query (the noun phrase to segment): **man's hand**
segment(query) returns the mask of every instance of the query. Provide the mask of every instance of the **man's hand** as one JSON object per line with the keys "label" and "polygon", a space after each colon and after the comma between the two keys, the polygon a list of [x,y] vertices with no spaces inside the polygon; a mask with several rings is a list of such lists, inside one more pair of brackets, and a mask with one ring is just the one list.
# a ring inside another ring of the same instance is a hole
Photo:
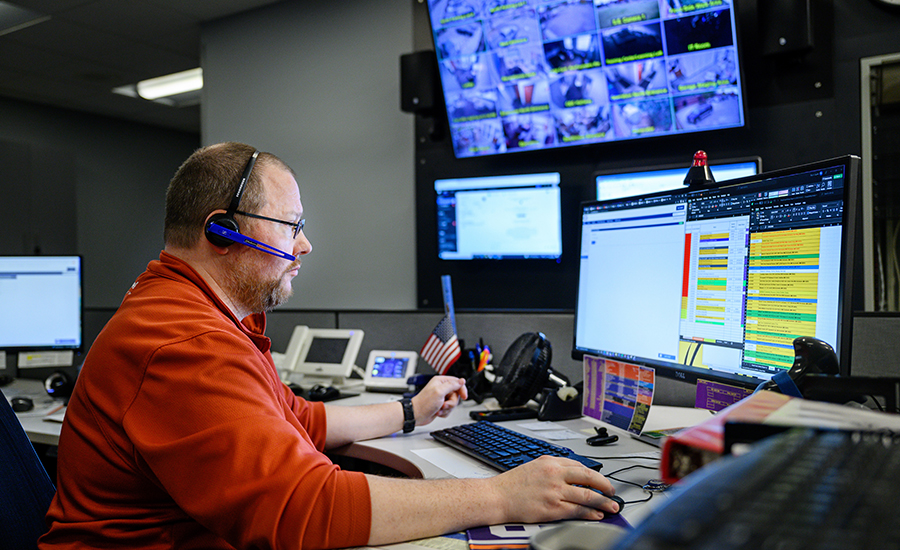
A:
{"label": "man's hand", "polygon": [[614,494],[614,489],[604,476],[570,459],[544,456],[491,478],[424,480],[409,480],[368,475],[371,500],[372,518],[369,545],[379,545],[433,536],[440,533],[454,532],[481,525],[496,525],[506,523],[541,523],[564,519],[580,519],[599,520],[607,513],[616,513],[618,504],[591,489],[596,489],[608,494]]}
{"label": "man's hand", "polygon": [[414,412],[417,425],[424,425],[430,423],[436,416],[445,417],[463,400],[467,399],[467,389],[465,383],[465,379],[445,376],[435,376],[428,383],[416,396],[412,398]]}
{"label": "man's hand", "polygon": [[496,476],[490,480],[501,494],[501,501],[506,503],[506,521],[533,523],[545,522],[565,518],[577,518],[591,520],[603,519],[604,512],[613,513],[618,512],[618,504],[593,490],[598,490],[607,495],[614,495],[615,491],[610,482],[602,475],[571,459],[543,456]]}

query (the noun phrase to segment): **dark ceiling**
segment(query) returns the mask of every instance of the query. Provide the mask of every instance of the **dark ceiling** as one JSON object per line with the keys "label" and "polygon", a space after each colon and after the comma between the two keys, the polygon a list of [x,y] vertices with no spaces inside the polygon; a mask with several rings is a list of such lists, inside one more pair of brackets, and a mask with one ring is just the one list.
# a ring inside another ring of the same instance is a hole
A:
{"label": "dark ceiling", "polygon": [[48,15],[50,19],[0,36],[0,96],[196,133],[200,131],[200,106],[176,108],[113,93],[112,88],[136,83],[140,80],[198,67],[200,63],[200,27],[202,23],[281,1],[277,0],[6,0],[9,4]]}

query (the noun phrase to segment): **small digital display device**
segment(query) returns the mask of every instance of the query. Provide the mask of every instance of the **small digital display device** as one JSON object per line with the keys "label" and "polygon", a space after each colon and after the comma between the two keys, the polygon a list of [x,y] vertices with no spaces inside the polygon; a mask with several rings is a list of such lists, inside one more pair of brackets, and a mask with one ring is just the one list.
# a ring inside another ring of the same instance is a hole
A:
{"label": "small digital display device", "polygon": [[372,350],[369,355],[364,377],[364,383],[367,390],[372,391],[402,392],[408,390],[407,379],[415,373],[418,354],[412,351],[380,350]]}
{"label": "small digital display device", "polygon": [[363,330],[353,329],[322,329],[297,326],[293,334],[281,366],[284,371],[283,380],[308,383],[340,384],[352,373],[359,351],[364,334]]}

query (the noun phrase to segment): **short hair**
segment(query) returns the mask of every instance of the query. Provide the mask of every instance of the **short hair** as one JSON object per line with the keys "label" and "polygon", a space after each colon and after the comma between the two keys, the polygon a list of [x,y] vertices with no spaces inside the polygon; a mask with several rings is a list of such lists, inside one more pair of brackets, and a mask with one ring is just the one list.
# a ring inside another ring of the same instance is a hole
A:
{"label": "short hair", "polygon": [[[255,148],[246,144],[234,142],[226,142],[199,148],[180,166],[169,184],[166,195],[166,208],[164,230],[164,239],[167,246],[190,248],[196,244],[208,215],[216,209],[227,210],[236,191],[239,180]],[[260,166],[275,166],[294,173],[282,160],[270,153],[260,153],[241,198],[240,209],[254,214],[265,206],[265,198],[260,178]]]}

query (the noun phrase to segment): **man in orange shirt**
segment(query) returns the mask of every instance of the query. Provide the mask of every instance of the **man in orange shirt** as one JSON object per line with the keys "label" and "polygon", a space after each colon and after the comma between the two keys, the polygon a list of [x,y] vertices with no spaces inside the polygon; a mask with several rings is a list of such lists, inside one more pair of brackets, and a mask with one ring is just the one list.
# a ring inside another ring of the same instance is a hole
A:
{"label": "man in orange shirt", "polygon": [[303,208],[293,171],[277,157],[236,142],[200,148],[178,169],[166,193],[165,248],[131,287],[116,313],[92,345],[71,398],[60,437],[57,492],[47,516],[49,531],[38,541],[41,549],[100,547],[145,548],[332,548],[389,543],[456,531],[474,526],[512,522],[544,522],[564,518],[598,519],[618,506],[588,487],[612,494],[613,488],[603,476],[571,460],[544,457],[490,479],[401,480],[341,470],[322,453],[327,449],[428,423],[449,413],[466,395],[464,379],[437,376],[412,400],[359,407],[332,406],[300,400],[281,382],[271,358],[265,313],[291,297],[291,283],[312,246],[303,232]]}

